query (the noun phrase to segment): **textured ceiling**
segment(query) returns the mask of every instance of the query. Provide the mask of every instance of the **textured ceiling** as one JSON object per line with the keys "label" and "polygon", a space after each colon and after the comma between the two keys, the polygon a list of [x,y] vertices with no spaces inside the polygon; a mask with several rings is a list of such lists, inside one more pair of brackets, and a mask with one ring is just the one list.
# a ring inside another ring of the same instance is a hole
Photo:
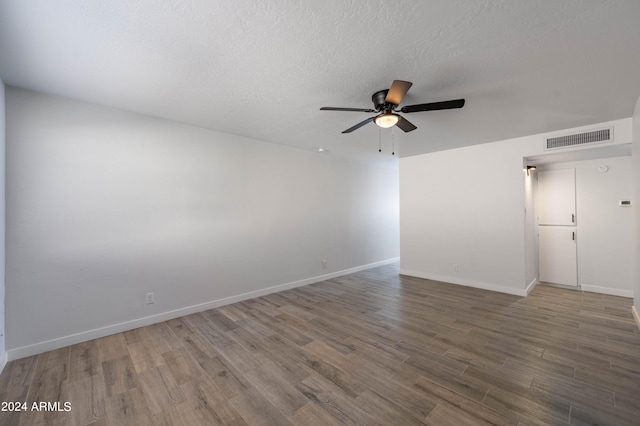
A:
{"label": "textured ceiling", "polygon": [[103,104],[271,142],[309,149],[323,145],[332,154],[368,159],[388,158],[392,131],[381,131],[386,154],[377,154],[379,131],[372,123],[346,136],[340,132],[370,115],[361,113],[319,111],[320,106],[371,107],[371,93],[388,87],[395,78],[414,82],[404,105],[466,97],[467,105],[461,110],[413,113],[404,116],[419,127],[412,133],[395,132],[396,151],[404,156],[561,129],[631,116],[640,91],[640,1],[636,0],[433,0],[429,1],[265,0],[56,0],[0,0],[0,74],[5,84]]}

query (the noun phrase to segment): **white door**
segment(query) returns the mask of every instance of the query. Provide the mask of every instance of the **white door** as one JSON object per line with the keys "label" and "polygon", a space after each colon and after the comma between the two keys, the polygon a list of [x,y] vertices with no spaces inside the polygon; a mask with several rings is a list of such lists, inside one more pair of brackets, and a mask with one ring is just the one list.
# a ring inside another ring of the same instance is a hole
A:
{"label": "white door", "polygon": [[577,233],[576,199],[575,192],[575,169],[560,169],[538,172],[538,207],[539,277],[540,281],[571,286],[577,286],[577,247],[576,243]]}
{"label": "white door", "polygon": [[574,227],[560,226],[539,226],[539,267],[540,281],[571,286],[577,286],[577,280],[576,231]]}
{"label": "white door", "polygon": [[538,221],[539,225],[566,225],[571,226],[576,223],[575,174],[575,169],[561,169],[557,170],[542,171],[538,172]]}

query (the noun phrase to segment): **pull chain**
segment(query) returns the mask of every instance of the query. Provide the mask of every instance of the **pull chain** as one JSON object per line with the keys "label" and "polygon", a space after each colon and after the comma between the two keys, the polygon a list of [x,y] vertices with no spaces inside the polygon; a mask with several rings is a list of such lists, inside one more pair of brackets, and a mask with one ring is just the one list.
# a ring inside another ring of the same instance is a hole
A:
{"label": "pull chain", "polygon": [[381,149],[381,129],[380,127],[378,128],[379,132],[379,152],[383,151]]}
{"label": "pull chain", "polygon": [[395,155],[395,127],[396,126],[392,127],[392,155]]}

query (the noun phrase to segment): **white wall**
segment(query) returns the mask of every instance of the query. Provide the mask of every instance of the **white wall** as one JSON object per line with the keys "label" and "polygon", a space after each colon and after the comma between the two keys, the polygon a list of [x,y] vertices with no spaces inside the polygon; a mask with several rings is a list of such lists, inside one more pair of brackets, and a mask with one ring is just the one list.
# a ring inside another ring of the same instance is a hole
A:
{"label": "white wall", "polygon": [[[531,245],[534,239],[529,228],[533,219],[525,214],[525,206],[531,207],[531,200],[525,192],[527,175],[523,171],[523,158],[543,154],[543,142],[545,135],[541,134],[404,158],[400,159],[400,217],[401,273],[520,295],[525,295],[535,275],[535,253]],[[615,144],[629,144],[631,140],[631,119],[626,119],[568,130],[576,132],[608,125],[614,125]]]}
{"label": "white wall", "polygon": [[635,238],[634,257],[635,261],[634,282],[634,296],[635,316],[640,328],[640,318],[638,314],[640,311],[640,97],[636,104],[633,117],[633,145],[632,149],[633,189],[633,210],[635,234]]}
{"label": "white wall", "polygon": [[0,82],[0,373],[7,361],[5,347],[5,87],[1,79]]}
{"label": "white wall", "polygon": [[401,273],[506,292],[523,291],[525,274],[524,257],[524,230],[523,157],[520,142],[504,141],[404,158],[400,159],[400,217]]}
{"label": "white wall", "polygon": [[[538,168],[537,172],[543,170],[575,168],[576,184],[576,208],[578,268],[578,282],[583,290],[629,297],[633,297],[632,280],[634,256],[632,256],[633,234],[629,231],[633,228],[632,211],[630,207],[619,207],[619,200],[631,199],[632,174],[631,169],[631,156],[573,162],[559,163]],[[605,174],[597,171],[600,165],[608,166],[608,170]]]}
{"label": "white wall", "polygon": [[[13,88],[7,88],[7,343],[10,359],[144,323],[143,318],[155,315],[154,321],[219,304],[222,299],[262,294],[268,287],[314,281],[319,277],[398,257],[398,165],[387,167],[360,164],[319,154]],[[144,305],[146,292],[155,292],[155,305]],[[328,269],[321,269],[321,259],[328,260]]]}

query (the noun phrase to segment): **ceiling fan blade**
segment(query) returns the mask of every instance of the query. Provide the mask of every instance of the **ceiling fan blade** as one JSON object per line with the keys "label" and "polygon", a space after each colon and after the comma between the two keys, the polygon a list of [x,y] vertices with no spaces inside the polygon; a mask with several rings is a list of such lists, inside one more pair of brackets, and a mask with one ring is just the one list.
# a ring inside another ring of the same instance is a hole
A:
{"label": "ceiling fan blade", "polygon": [[399,105],[407,92],[412,85],[412,83],[407,81],[398,80],[394,80],[389,90],[385,99],[385,102],[395,105]]}
{"label": "ceiling fan blade", "polygon": [[319,109],[325,111],[343,111],[358,112],[375,113],[376,111],[372,109],[351,108],[333,107],[323,107]]}
{"label": "ceiling fan blade", "polygon": [[342,132],[343,133],[349,133],[373,121],[375,117],[371,117],[361,122]]}
{"label": "ceiling fan blade", "polygon": [[402,107],[400,111],[404,113],[408,113],[424,111],[441,110],[449,109],[462,108],[465,103],[465,99],[458,99],[456,100],[444,101],[406,106]]}
{"label": "ceiling fan blade", "polygon": [[409,132],[414,130],[418,128],[417,127],[401,116],[397,116],[399,117],[398,121],[395,125],[405,132]]}

